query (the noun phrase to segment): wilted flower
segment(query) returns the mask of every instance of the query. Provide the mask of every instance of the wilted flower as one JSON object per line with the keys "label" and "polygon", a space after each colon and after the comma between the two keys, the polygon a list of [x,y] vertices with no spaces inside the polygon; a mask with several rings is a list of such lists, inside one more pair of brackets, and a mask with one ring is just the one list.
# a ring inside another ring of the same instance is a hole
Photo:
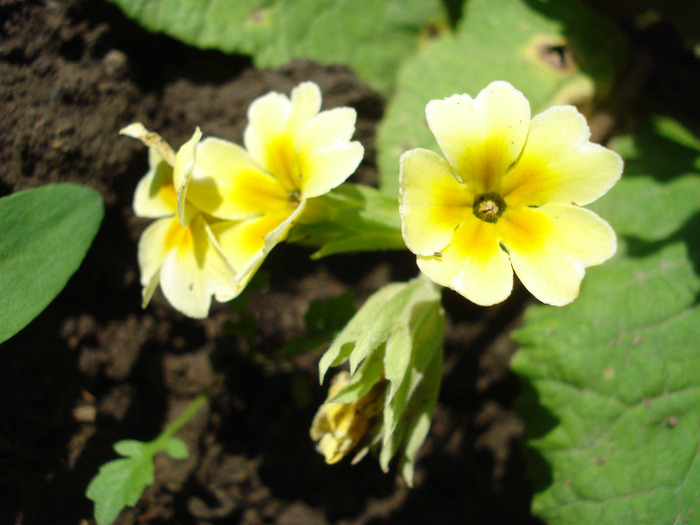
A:
{"label": "wilted flower", "polygon": [[327,464],[334,464],[344,458],[366,435],[372,423],[381,412],[383,407],[386,382],[382,381],[375,384],[369,392],[358,400],[347,403],[329,401],[341,391],[351,380],[351,376],[346,370],[337,374],[334,378],[327,397],[327,401],[318,410],[313,420],[310,432],[312,439],[317,443],[316,448],[324,457]]}
{"label": "wilted flower", "polygon": [[402,154],[400,165],[400,209],[403,237],[409,249],[416,254],[420,269],[437,283],[452,288],[476,304],[489,305],[505,300],[512,291],[513,269],[527,289],[541,301],[554,305],[564,305],[576,299],[586,267],[603,263],[616,252],[616,237],[610,226],[594,213],[581,207],[597,199],[608,191],[621,176],[622,160],[616,153],[589,141],[590,132],[584,117],[573,106],[553,106],[531,119],[528,100],[507,82],[498,81],[490,84],[474,99],[465,94],[428,102],[426,109],[428,124],[447,160],[426,149],[415,149]]}

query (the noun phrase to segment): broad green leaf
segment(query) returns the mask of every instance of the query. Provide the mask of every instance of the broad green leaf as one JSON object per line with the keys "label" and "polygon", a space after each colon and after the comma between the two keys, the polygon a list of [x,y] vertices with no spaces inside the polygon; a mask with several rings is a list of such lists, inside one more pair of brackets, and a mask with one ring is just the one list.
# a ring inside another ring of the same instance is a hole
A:
{"label": "broad green leaf", "polygon": [[308,58],[324,64],[344,64],[355,70],[360,77],[385,94],[389,94],[393,85],[397,68],[403,59],[415,52],[430,34],[447,30],[447,16],[439,0],[376,0],[359,2],[351,0],[112,0],[129,16],[137,20],[150,30],[164,33],[201,48],[213,48],[226,52],[252,55],[256,66],[266,68],[275,68],[295,58]]}
{"label": "broad green leaf", "polygon": [[2,306],[0,310],[0,342],[5,341],[27,325],[33,319],[57,296],[80,265],[100,225],[103,214],[103,204],[99,194],[88,187],[70,184],[56,184],[16,193],[0,199],[0,223],[2,230],[0,241],[0,295]]}
{"label": "broad green leaf", "polygon": [[[551,524],[642,524],[700,523],[697,511],[700,492],[700,363],[700,311],[698,307],[700,247],[698,211],[700,192],[699,152],[683,138],[682,127],[648,127],[622,142],[639,148],[620,148],[629,158],[623,180],[595,207],[620,233],[619,256],[602,266],[589,269],[578,300],[560,309],[542,306],[530,307],[526,313],[524,327],[514,335],[523,348],[515,355],[511,366],[523,380],[525,388],[518,407],[527,424],[526,438],[531,476],[538,484],[532,511]],[[668,156],[666,171],[661,160],[672,150],[678,155]]]}
{"label": "broad green leaf", "polygon": [[425,121],[424,107],[432,99],[440,99],[456,93],[466,93],[474,97],[493,80],[508,80],[530,100],[533,115],[556,103],[588,103],[595,97],[600,98],[608,92],[626,52],[626,45],[615,28],[577,2],[543,2],[520,0],[471,0],[465,4],[465,16],[454,37],[442,39],[405,61],[399,73],[396,95],[391,101],[378,131],[378,162],[381,190],[390,195],[398,195],[398,159],[405,150],[420,147],[440,151]]}
{"label": "broad green leaf", "polygon": [[340,186],[324,196],[308,201],[307,206],[299,221],[290,232],[288,241],[308,246],[317,246],[321,248],[311,257],[316,258],[346,252],[405,249],[402,237],[397,198],[388,196],[369,186],[351,184],[347,183]]}

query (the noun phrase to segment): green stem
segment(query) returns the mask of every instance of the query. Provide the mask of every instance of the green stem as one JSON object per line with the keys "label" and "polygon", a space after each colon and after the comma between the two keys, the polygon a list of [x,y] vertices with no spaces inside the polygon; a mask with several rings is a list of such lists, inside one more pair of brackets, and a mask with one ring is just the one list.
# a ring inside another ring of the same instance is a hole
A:
{"label": "green stem", "polygon": [[178,432],[187,424],[209,399],[210,394],[208,391],[197,396],[178,417],[178,418],[169,425],[156,439],[156,441],[164,440],[174,436]]}

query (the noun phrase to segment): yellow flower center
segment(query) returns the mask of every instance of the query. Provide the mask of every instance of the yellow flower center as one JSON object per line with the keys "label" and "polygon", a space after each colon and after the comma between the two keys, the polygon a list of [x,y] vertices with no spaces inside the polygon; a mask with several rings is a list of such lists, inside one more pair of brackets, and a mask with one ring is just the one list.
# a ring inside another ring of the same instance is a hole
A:
{"label": "yellow flower center", "polygon": [[478,196],[474,201],[473,208],[473,212],[476,217],[483,221],[491,223],[496,223],[505,210],[506,206],[505,202],[499,194],[495,193],[485,193]]}

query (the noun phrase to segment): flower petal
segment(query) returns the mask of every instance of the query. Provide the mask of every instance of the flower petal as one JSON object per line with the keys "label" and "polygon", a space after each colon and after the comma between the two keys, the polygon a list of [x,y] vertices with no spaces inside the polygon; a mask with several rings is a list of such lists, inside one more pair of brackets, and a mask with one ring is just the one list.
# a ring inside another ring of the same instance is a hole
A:
{"label": "flower petal", "polygon": [[191,206],[187,206],[187,193],[188,187],[196,162],[197,147],[201,139],[202,135],[200,128],[196,128],[195,132],[189,141],[182,145],[176,154],[175,161],[173,168],[173,184],[177,191],[178,213],[180,224],[184,226],[190,223],[197,212],[197,210]]}
{"label": "flower petal", "polygon": [[508,206],[539,206],[546,203],[585,205],[597,199],[608,191],[620,177],[623,165],[621,157],[616,153],[589,141],[590,131],[584,116],[571,106],[553,106],[533,118],[528,138],[521,157],[503,180],[502,193]]}
{"label": "flower petal", "polygon": [[244,142],[245,148],[259,165],[269,170],[267,163],[268,150],[271,142],[282,134],[292,108],[291,102],[287,96],[276,92],[271,92],[253,101],[248,110],[248,123],[244,132]]}
{"label": "flower petal", "polygon": [[149,148],[149,171],[138,183],[135,192],[133,202],[134,213],[139,217],[158,218],[176,214],[177,208],[177,197],[173,183],[173,169],[155,148]]}
{"label": "flower petal", "polygon": [[308,155],[299,155],[299,162],[301,177],[301,198],[311,198],[323,195],[344,182],[355,171],[362,160],[364,153],[364,148],[359,142],[353,141],[346,143],[342,143],[330,148]]}
{"label": "flower petal", "polygon": [[228,221],[212,224],[212,231],[218,242],[223,254],[236,270],[236,282],[241,289],[245,287],[273,247],[285,238],[297,218],[303,210],[304,203],[291,213],[279,213],[269,214],[259,218],[249,219],[235,224]]}
{"label": "flower petal", "polygon": [[175,309],[190,317],[201,319],[208,315],[212,295],[231,297],[235,295],[235,274],[223,259],[210,240],[206,228],[206,224],[201,215],[196,215],[188,226],[182,228],[185,232],[180,242],[168,252],[161,269],[160,282],[164,295]]}
{"label": "flower petal", "polygon": [[426,115],[429,126],[448,161],[465,183],[470,186],[474,194],[498,191],[501,177],[520,154],[527,136],[530,117],[530,108],[527,99],[509,83],[501,81],[491,82],[474,100],[466,94],[452,96],[443,100],[431,100],[426,107]]}
{"label": "flower petal", "polygon": [[513,282],[513,273],[508,256],[499,245],[496,224],[484,222],[472,216],[455,231],[452,242],[441,253],[441,257],[433,256],[418,256],[418,267],[435,282],[453,289],[472,302],[484,306],[489,306],[503,301],[511,294]]}
{"label": "flower petal", "polygon": [[165,161],[172,166],[175,162],[175,153],[171,147],[161,136],[154,132],[150,132],[141,122],[135,122],[121,129],[119,133],[139,140],[150,149],[156,150]]}
{"label": "flower petal", "polygon": [[339,107],[319,113],[308,120],[299,130],[296,146],[300,155],[321,151],[341,143],[347,143],[354,134],[357,115],[354,109],[346,107]]}
{"label": "flower petal", "polygon": [[141,276],[143,307],[147,305],[159,281],[159,275],[162,264],[171,248],[169,241],[172,236],[172,232],[174,228],[180,228],[177,218],[173,217],[158,220],[149,225],[142,233],[138,243],[138,260]]}
{"label": "flower petal", "polygon": [[572,302],[578,295],[581,281],[586,267],[599,264],[612,257],[616,250],[616,237],[611,227],[593,212],[579,207],[560,205],[547,205],[537,209],[523,208],[515,210],[508,209],[498,224],[502,242],[508,250],[514,270],[527,289],[540,301],[559,306]]}
{"label": "flower petal", "polygon": [[291,110],[285,125],[285,133],[296,136],[303,125],[313,117],[319,113],[322,101],[322,95],[319,87],[316,83],[309,81],[301,83],[291,90]]}
{"label": "flower petal", "polygon": [[407,247],[416,255],[431,256],[436,252],[442,251],[450,242],[456,229],[472,212],[473,197],[466,185],[458,181],[448,163],[432,151],[421,149],[413,149],[403,154],[400,160],[400,184],[399,207],[402,223],[402,234]]}
{"label": "flower petal", "polygon": [[187,199],[202,211],[218,218],[230,220],[241,220],[267,213],[283,210],[289,206],[289,194],[276,179],[263,171],[253,160],[244,149],[233,143],[221,139],[209,137],[200,143],[197,150],[197,159],[194,172],[188,186]]}

